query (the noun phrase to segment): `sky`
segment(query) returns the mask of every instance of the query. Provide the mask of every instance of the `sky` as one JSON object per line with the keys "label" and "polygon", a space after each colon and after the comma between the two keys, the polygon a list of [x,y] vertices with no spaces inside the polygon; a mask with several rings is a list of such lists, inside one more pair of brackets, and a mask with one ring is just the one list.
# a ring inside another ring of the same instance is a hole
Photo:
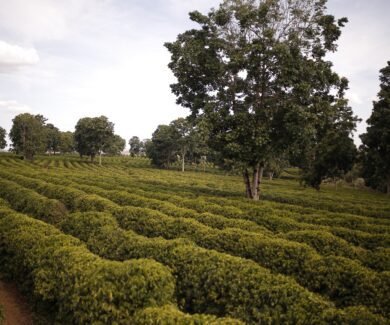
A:
{"label": "sky", "polygon": [[[168,41],[174,41],[177,35],[194,26],[188,18],[188,12],[196,9],[206,14],[211,7],[217,7],[220,1],[215,0],[32,0],[0,0],[0,125],[9,132],[15,115],[22,113],[41,114],[63,131],[73,131],[79,118],[106,115],[115,125],[115,132],[127,140],[135,134],[142,139],[149,138],[159,124],[167,124],[178,117],[189,115],[187,110],[175,104],[175,97],[168,86],[176,81],[167,65],[171,56],[162,44]],[[338,51],[327,58],[334,63],[335,71],[349,79],[350,87],[347,96],[354,111],[363,121],[358,126],[357,134],[363,133],[366,127],[365,120],[371,115],[372,103],[379,89],[379,71],[390,59],[390,21],[387,16],[390,11],[390,0],[328,0],[328,12],[338,18],[346,16],[349,20],[338,42]],[[355,140],[359,145],[359,139],[355,135]]]}

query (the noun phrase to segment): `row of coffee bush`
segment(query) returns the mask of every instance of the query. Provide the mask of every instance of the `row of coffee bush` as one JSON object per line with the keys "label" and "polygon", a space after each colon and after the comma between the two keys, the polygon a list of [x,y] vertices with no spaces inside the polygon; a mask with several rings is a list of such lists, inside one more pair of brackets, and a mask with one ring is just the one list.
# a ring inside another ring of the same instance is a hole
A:
{"label": "row of coffee bush", "polygon": [[[252,203],[234,200],[235,206],[232,205],[232,201],[222,198],[213,197],[203,200],[196,199],[196,200],[183,199],[182,197],[158,192],[158,188],[145,188],[145,184],[141,185],[129,182],[125,182],[127,190],[148,197],[168,201],[180,206],[197,210],[199,212],[203,212],[212,210],[224,216],[249,220],[255,222],[259,225],[264,226],[274,231],[280,231],[287,232],[293,230],[304,230],[309,229],[316,230],[333,231],[344,235],[345,239],[352,239],[353,243],[369,249],[379,247],[389,247],[388,225],[382,223],[388,220],[351,216],[349,220],[342,224],[333,224],[333,218],[324,218],[321,213],[321,225],[315,223],[316,217],[311,218],[314,224],[306,223],[310,220],[295,220],[300,213],[291,213],[291,211],[282,211],[282,216],[278,216],[274,209],[269,207],[265,206],[264,202],[259,206]],[[113,174],[111,178],[98,179],[94,179],[92,184],[102,186],[106,189],[111,188],[119,189],[124,188],[117,185],[124,183],[123,179],[116,179]],[[84,175],[81,179],[83,183],[91,184],[91,178]],[[355,236],[353,226],[359,225]],[[210,207],[207,203],[214,199],[213,203]],[[217,205],[215,201],[222,201],[222,205]],[[148,190],[140,192],[141,187]]]}
{"label": "row of coffee bush", "polygon": [[170,267],[177,280],[177,299],[182,302],[182,306],[185,310],[198,313],[210,313],[222,316],[226,315],[241,319],[249,324],[268,323],[283,323],[287,324],[306,323],[328,323],[337,320],[347,321],[347,317],[356,321],[362,318],[366,318],[373,322],[382,320],[380,316],[374,315],[362,307],[345,311],[333,308],[331,304],[302,288],[289,278],[271,274],[265,269],[250,261],[200,248],[185,240],[165,240],[161,238],[148,238],[137,235],[131,231],[125,231],[120,228],[114,218],[108,214],[92,212],[71,214],[61,225],[64,231],[72,234],[85,241],[91,250],[108,258],[122,260],[143,256],[152,258]]}
{"label": "row of coffee bush", "polygon": [[[341,239],[321,229],[312,228],[317,230],[302,230],[289,232],[281,237],[308,244],[316,249],[321,255],[338,255],[354,259],[357,259],[367,266],[380,271],[389,270],[389,261],[388,254],[389,249],[385,248],[380,248],[373,251],[367,251],[350,245]],[[100,195],[104,195],[122,205],[134,205],[144,207],[150,207],[167,213],[174,216],[192,218],[202,223],[215,228],[222,229],[236,226],[235,221],[221,216],[205,213],[197,213],[192,210],[178,207],[168,202],[164,202],[153,199],[147,199],[136,195],[115,191],[108,191],[94,187],[82,185],[78,185],[67,179],[59,181],[61,183],[72,184],[77,187],[87,190],[91,190]],[[73,189],[68,187],[50,184],[39,180],[36,180],[19,175],[9,174],[2,172],[0,175],[13,179],[26,186],[34,188],[39,192],[50,197],[54,197],[64,202],[68,208],[72,211],[78,210],[83,211],[95,210],[97,211],[112,210],[116,208],[111,202],[95,195],[87,195],[79,190]],[[264,228],[251,227],[251,224],[246,225],[243,219],[243,223],[237,222],[237,228],[245,229],[270,235]],[[279,219],[278,225],[285,223],[285,220],[281,221]],[[268,221],[273,218],[263,217]],[[132,198],[131,202],[128,198]]]}
{"label": "row of coffee bush", "polygon": [[[324,261],[342,264],[348,264],[343,258],[335,261],[331,259],[323,260],[321,264],[315,259],[313,253],[305,249],[298,245],[292,247],[290,242],[283,243],[281,247],[280,242],[267,238],[263,238],[260,242],[258,238],[245,233],[246,242],[252,243],[253,249],[245,250],[236,245],[230,244],[236,242],[237,238],[243,242],[242,235],[235,232],[236,237],[231,240],[232,236],[232,232],[225,232],[222,234],[214,234],[211,239],[206,236],[209,231],[206,227],[197,232],[192,230],[193,228],[198,229],[199,225],[193,226],[187,220],[184,225],[191,230],[184,234],[198,243],[198,244],[208,248],[214,248],[241,256],[249,257],[262,264],[284,274],[293,274],[301,284],[304,278],[303,284],[307,286],[308,281],[315,282],[309,288],[315,288],[320,287],[322,292],[334,299],[334,295],[339,300],[346,304],[357,304],[356,297],[359,303],[364,303],[368,305],[374,305],[373,298],[378,281],[371,274],[359,273],[358,278],[353,288],[348,290],[343,296],[339,297],[338,291],[338,285],[334,290],[332,280],[324,290],[321,282],[317,285],[313,276],[310,277],[310,271],[308,276],[301,276],[300,273],[311,267],[303,267],[310,261],[316,261],[312,264],[320,265],[324,264]],[[157,235],[178,237],[176,236],[183,236],[183,229],[180,229],[181,233],[178,234],[170,229],[172,234],[162,233],[157,233]],[[121,200],[128,198],[135,199],[130,194],[119,196],[115,190],[113,195]],[[352,272],[354,268],[348,267],[347,270],[340,270],[343,274],[349,274],[347,271]],[[139,204],[138,201],[143,199],[138,197],[137,203],[131,202],[119,202],[123,204]],[[229,244],[221,243],[220,237],[228,239]],[[265,243],[269,245],[262,249],[259,254],[257,247],[261,247]],[[372,282],[368,289],[363,287],[365,282]],[[329,278],[330,267],[326,267],[326,274]],[[152,235],[156,235],[156,229],[150,229]],[[353,297],[346,299],[346,295],[350,295],[353,291]],[[183,222],[179,221],[179,226],[183,228]],[[280,251],[284,252],[281,256],[277,254]],[[100,190],[100,194],[104,194],[105,190]],[[148,228],[143,224],[143,231]],[[290,245],[291,249],[286,248],[286,244]],[[360,269],[358,265],[354,265],[356,269]],[[327,277],[322,281],[330,281]],[[150,202],[143,198],[146,204]],[[301,252],[306,252],[303,256]],[[365,281],[367,277],[370,281]],[[281,251],[280,247],[284,248]],[[360,299],[365,296],[365,299]]]}
{"label": "row of coffee bush", "polygon": [[[53,214],[57,215],[58,210],[52,205],[62,205],[62,214],[66,213],[64,206],[71,211],[88,211],[92,210],[96,211],[115,210],[118,206],[109,200],[94,194],[88,194],[82,191],[66,186],[51,184],[42,180],[29,178],[25,176],[12,174],[0,170],[0,176],[4,179],[0,179],[0,183],[3,187],[0,191],[0,195],[12,202],[12,207],[16,210],[23,212],[28,212],[37,216],[45,217],[45,222],[54,223],[47,218]],[[46,204],[48,206],[40,213],[36,213],[33,208],[45,207]],[[29,188],[29,190],[23,187]],[[32,209],[29,205],[32,205]]]}
{"label": "row of coffee bush", "polygon": [[322,257],[309,247],[305,245],[280,239],[262,237],[257,234],[241,231],[237,229],[215,230],[188,219],[170,217],[156,211],[145,208],[127,207],[115,213],[120,225],[126,229],[131,229],[141,234],[152,237],[159,236],[170,239],[182,237],[191,239],[200,246],[251,259],[277,272],[293,276],[300,284],[333,300],[338,306],[359,305],[365,305],[388,313],[388,298],[387,294],[389,274],[373,272],[353,260],[334,256]]}
{"label": "row of coffee bush", "polygon": [[65,235],[52,226],[45,223],[14,212],[7,208],[0,208],[0,263],[3,272],[9,276],[26,291],[31,292],[35,299],[43,302],[55,310],[56,321],[62,323],[85,324],[90,323],[113,324],[129,324],[133,315],[137,310],[149,307],[162,306],[173,302],[174,292],[174,279],[168,268],[152,260],[143,259],[120,262],[104,260],[93,254],[78,240],[71,236]]}
{"label": "row of coffee bush", "polygon": [[[297,231],[289,232],[279,237],[308,244],[316,249],[321,255],[337,255],[353,259],[357,259],[365,265],[379,271],[389,270],[390,259],[388,258],[389,249],[381,247],[372,251],[367,250],[353,246],[348,243],[344,240],[314,225],[307,231],[303,225],[299,224],[302,228]],[[74,183],[74,186],[81,188],[87,191],[92,191],[108,198],[121,205],[131,205],[150,208],[164,212],[169,215],[178,217],[191,218],[214,228],[223,229],[235,226],[235,220],[228,219],[217,215],[205,213],[198,213],[188,209],[178,207],[168,202],[159,201],[155,199],[146,198],[141,196],[124,192],[100,189],[95,186],[78,185]],[[265,230],[254,227],[250,228],[248,224],[248,228],[242,226],[237,228],[258,232],[269,236],[271,234]],[[384,242],[388,241],[390,236],[378,235],[382,237]],[[280,225],[286,222],[278,220]],[[264,219],[269,220],[269,218],[264,216]],[[243,225],[237,222],[238,226]],[[205,203],[204,207],[208,207]]]}

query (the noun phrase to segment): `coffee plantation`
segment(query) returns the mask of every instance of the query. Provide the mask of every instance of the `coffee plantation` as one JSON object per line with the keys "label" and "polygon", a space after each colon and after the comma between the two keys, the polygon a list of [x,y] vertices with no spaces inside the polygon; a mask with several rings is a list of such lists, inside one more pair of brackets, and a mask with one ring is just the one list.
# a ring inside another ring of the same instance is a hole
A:
{"label": "coffee plantation", "polygon": [[32,303],[43,308],[53,322],[68,324],[264,324],[387,324],[390,318],[390,203],[386,195],[345,186],[324,185],[320,192],[300,186],[292,172],[277,179],[263,181],[264,200],[258,202],[242,198],[241,177],[214,172],[162,170],[152,169],[147,158],[131,157],[103,158],[103,166],[72,156],[42,156],[29,163],[11,155],[0,155],[0,260],[2,276],[15,282]]}

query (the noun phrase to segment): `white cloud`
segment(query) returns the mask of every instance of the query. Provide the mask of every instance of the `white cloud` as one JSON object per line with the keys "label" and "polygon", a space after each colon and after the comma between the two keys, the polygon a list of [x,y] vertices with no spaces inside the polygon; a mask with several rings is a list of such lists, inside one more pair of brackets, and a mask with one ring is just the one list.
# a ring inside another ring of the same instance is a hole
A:
{"label": "white cloud", "polygon": [[23,66],[37,64],[39,61],[39,57],[37,51],[33,48],[26,48],[16,45],[12,45],[0,40],[0,72],[16,69]]}
{"label": "white cloud", "polygon": [[32,111],[31,107],[27,106],[29,105],[22,104],[14,100],[0,100],[0,111],[1,113],[10,114],[14,114],[27,113]]}

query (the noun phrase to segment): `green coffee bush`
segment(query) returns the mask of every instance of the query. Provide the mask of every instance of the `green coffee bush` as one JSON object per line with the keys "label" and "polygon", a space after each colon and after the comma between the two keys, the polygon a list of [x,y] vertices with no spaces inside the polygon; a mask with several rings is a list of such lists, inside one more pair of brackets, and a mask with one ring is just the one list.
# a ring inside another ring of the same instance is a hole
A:
{"label": "green coffee bush", "polygon": [[147,307],[161,306],[173,302],[174,286],[174,280],[169,270],[155,261],[143,259],[120,262],[104,260],[89,252],[81,242],[73,237],[62,234],[60,231],[49,225],[21,214],[3,211],[0,215],[0,263],[3,267],[2,271],[15,278],[17,282],[33,293],[35,299],[49,304],[56,310],[58,323],[106,323],[128,324],[135,311]]}
{"label": "green coffee bush", "polygon": [[[376,273],[349,259],[331,256],[323,258],[312,249],[306,245],[288,241],[261,236],[236,229],[215,230],[207,227],[189,219],[173,218],[153,210],[131,207],[126,207],[114,213],[122,228],[131,229],[141,234],[154,237],[161,236],[168,239],[182,237],[190,239],[202,247],[228,253],[245,258],[249,258],[274,271],[293,276],[300,284],[331,299],[341,306],[358,305],[362,304],[375,308],[380,308],[384,304],[375,296],[380,296],[384,290],[382,283]],[[348,279],[355,279],[349,282]]]}
{"label": "green coffee bush", "polygon": [[159,324],[174,324],[193,325],[195,324],[200,325],[204,324],[211,325],[235,325],[244,324],[243,322],[229,318],[218,318],[214,316],[201,314],[194,314],[192,315],[186,314],[180,311],[173,306],[168,305],[163,307],[150,307],[139,311],[135,313],[132,320],[134,324],[152,325]]}
{"label": "green coffee bush", "polygon": [[322,312],[333,305],[302,288],[289,278],[273,274],[251,261],[205,249],[200,248],[185,240],[165,240],[161,238],[148,238],[120,229],[114,218],[109,214],[92,212],[71,214],[61,225],[63,230],[85,241],[91,250],[107,258],[122,260],[144,256],[152,258],[167,265],[171,268],[176,280],[176,291],[177,299],[184,310],[193,313],[204,313],[238,318],[249,323],[260,323],[272,320],[284,323],[295,323],[304,321],[313,323],[320,321]]}
{"label": "green coffee bush", "polygon": [[0,197],[7,200],[10,206],[14,209],[18,211],[32,214],[38,218],[53,224],[60,222],[66,215],[67,211],[64,205],[57,200],[47,198],[21,186],[13,182],[4,179],[0,179]]}

